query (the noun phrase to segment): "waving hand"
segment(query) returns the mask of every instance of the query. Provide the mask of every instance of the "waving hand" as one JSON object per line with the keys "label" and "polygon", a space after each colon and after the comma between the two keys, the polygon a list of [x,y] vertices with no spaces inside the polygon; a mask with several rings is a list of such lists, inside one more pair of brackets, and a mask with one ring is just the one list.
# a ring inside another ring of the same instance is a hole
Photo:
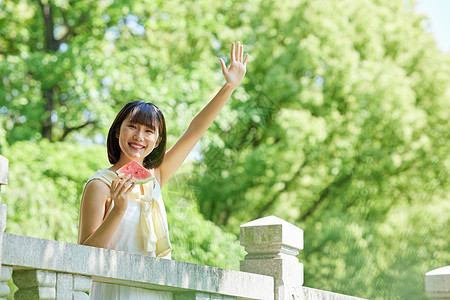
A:
{"label": "waving hand", "polygon": [[244,50],[243,46],[238,40],[236,50],[234,42],[232,43],[231,48],[231,53],[230,58],[231,62],[229,68],[227,68],[224,61],[220,57],[221,68],[222,66],[222,72],[227,83],[235,88],[240,84],[246,72],[246,66],[248,58],[248,54],[247,53],[244,60],[244,56],[243,58]]}

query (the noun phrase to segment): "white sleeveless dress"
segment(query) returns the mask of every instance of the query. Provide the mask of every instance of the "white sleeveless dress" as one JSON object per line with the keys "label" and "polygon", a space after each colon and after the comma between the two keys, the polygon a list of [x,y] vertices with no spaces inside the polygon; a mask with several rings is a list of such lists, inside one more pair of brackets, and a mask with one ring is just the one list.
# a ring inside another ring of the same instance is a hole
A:
{"label": "white sleeveless dress", "polygon": [[[156,258],[158,252],[158,257],[170,259],[171,249],[168,235],[166,215],[164,205],[162,202],[161,191],[158,181],[155,180],[144,185],[146,189],[150,188],[151,195],[155,201],[149,202],[142,201],[140,186],[138,184],[129,195],[128,206],[118,227],[115,232],[107,249],[117,250],[140,254],[149,255]],[[172,293],[155,291],[145,289],[105,283],[93,282],[90,293],[90,299],[99,300],[172,300]],[[107,169],[97,171],[89,180],[99,179],[110,186],[112,181],[117,175],[113,172]],[[163,230],[163,235],[157,224],[153,227],[152,217],[156,218],[160,217]],[[148,212],[149,206],[154,212],[157,205],[161,216],[150,213],[144,218],[145,212]],[[108,212],[112,210],[113,204],[112,202]],[[145,226],[145,223],[152,223],[152,225]]]}

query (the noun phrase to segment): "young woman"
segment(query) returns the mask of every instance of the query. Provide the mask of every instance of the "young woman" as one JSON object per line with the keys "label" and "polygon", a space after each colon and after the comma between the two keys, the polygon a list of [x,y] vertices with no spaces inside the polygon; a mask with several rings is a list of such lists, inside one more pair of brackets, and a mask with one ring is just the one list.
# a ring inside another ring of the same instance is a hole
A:
{"label": "young woman", "polygon": [[[131,252],[166,258],[170,258],[171,247],[169,238],[166,214],[160,190],[180,166],[217,116],[234,91],[240,84],[246,72],[248,54],[244,57],[243,45],[238,42],[236,48],[233,42],[231,46],[231,62],[229,67],[220,59],[222,72],[226,82],[211,101],[204,107],[192,121],[186,131],[173,147],[166,151],[166,127],[163,114],[155,104],[137,101],[126,104],[116,117],[109,131],[107,141],[108,157],[112,166],[99,171],[90,178],[85,187],[81,203],[78,243],[86,245]],[[101,283],[93,283],[90,295],[91,299],[167,300],[172,298],[171,293],[151,291],[144,289]],[[137,185],[131,182],[130,178],[117,176],[115,171],[134,159],[154,174],[157,179],[145,185]]]}

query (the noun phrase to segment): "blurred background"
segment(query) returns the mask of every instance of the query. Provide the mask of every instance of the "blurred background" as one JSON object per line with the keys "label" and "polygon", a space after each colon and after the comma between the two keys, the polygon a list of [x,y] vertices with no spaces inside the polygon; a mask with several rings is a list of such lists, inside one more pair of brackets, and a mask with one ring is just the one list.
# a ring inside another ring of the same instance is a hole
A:
{"label": "blurred background", "polygon": [[2,191],[2,199],[7,205],[7,232],[73,243],[77,241],[79,204],[85,182],[96,170],[108,167],[105,137],[116,113],[129,101],[140,99],[156,103],[166,116],[169,148],[181,135],[191,120],[223,84],[218,57],[228,59],[230,42],[240,40],[250,54],[246,78],[182,168],[166,186],[164,192],[175,259],[237,270],[245,254],[238,241],[239,225],[261,217],[275,214],[305,230],[305,248],[299,257],[305,268],[305,286],[373,299],[427,299],[424,286],[424,272],[449,264],[450,197],[449,193],[450,149],[450,56],[448,43],[436,41],[437,23],[429,19],[429,3],[438,1],[376,0],[291,0],[190,0],[186,1],[112,0],[0,0],[0,154],[9,159],[9,184]]}

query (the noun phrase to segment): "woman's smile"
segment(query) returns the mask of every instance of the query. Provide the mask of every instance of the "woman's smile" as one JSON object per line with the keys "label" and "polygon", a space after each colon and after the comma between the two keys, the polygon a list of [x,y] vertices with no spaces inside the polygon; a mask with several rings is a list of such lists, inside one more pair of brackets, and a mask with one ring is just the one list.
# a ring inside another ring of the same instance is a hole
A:
{"label": "woman's smile", "polygon": [[127,144],[133,149],[137,151],[139,151],[146,148],[145,147],[145,146],[141,144],[132,142]]}

